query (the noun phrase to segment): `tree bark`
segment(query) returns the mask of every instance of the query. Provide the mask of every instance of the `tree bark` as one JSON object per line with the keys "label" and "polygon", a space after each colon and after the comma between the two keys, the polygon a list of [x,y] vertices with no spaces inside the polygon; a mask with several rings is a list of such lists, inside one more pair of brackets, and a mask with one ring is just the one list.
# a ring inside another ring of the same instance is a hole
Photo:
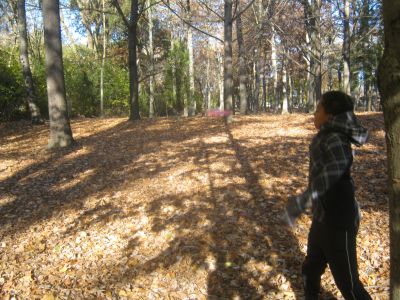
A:
{"label": "tree bark", "polygon": [[344,0],[344,8],[343,25],[344,23],[343,32],[343,47],[342,51],[343,57],[343,80],[345,94],[346,93],[350,95],[351,91],[351,85],[350,62],[350,5],[349,0]]}
{"label": "tree bark", "polygon": [[131,5],[131,16],[130,25],[128,29],[129,65],[130,91],[130,102],[131,106],[130,115],[130,120],[140,120],[139,107],[139,85],[138,76],[137,53],[137,34],[138,12],[138,0],[132,0]]}
{"label": "tree bark", "polygon": [[[372,75],[373,73],[369,56],[367,50],[367,57],[362,60],[363,77],[364,89],[364,94],[366,106],[366,111],[371,111],[371,95]],[[370,14],[369,9],[369,0],[363,0],[362,5],[362,16],[360,28],[360,34],[363,40],[362,43],[362,48],[365,52],[369,47],[369,37],[368,33],[370,28],[369,21]]]}
{"label": "tree bark", "polygon": [[65,87],[62,53],[61,32],[60,25],[59,0],[43,0],[42,5],[44,28],[44,35],[46,59],[47,87],[48,100],[50,124],[50,137],[48,145],[49,148],[60,147],[66,147],[73,143],[72,131],[70,125],[67,111]]}
{"label": "tree bark", "polygon": [[257,49],[255,49],[254,62],[254,98],[253,100],[254,112],[258,112],[259,110],[260,87],[260,62],[259,53]]}
{"label": "tree bark", "polygon": [[153,39],[153,16],[151,2],[150,0],[147,0],[148,20],[149,28],[148,26],[149,42],[149,46],[150,66],[149,87],[149,117],[152,118],[154,117],[154,64],[154,60]]}
{"label": "tree bark", "polygon": [[321,35],[320,37],[321,25],[320,17],[321,11],[321,0],[311,0],[311,2],[308,0],[302,0],[303,3],[305,18],[306,31],[308,35],[310,43],[309,44],[309,52],[310,80],[311,88],[313,89],[313,93],[309,95],[308,100],[307,111],[309,112],[315,109],[317,99],[319,99],[321,95],[322,76],[321,43]]}
{"label": "tree bark", "polygon": [[104,118],[104,73],[106,54],[106,41],[107,37],[106,32],[106,27],[105,6],[105,0],[102,0],[102,6],[103,12],[102,12],[103,32],[103,48],[101,68],[100,81],[100,116]]}
{"label": "tree bark", "polygon": [[189,112],[189,116],[194,116],[196,112],[196,103],[194,99],[194,65],[193,42],[193,36],[192,27],[190,26],[191,22],[191,9],[190,0],[187,0],[187,17],[188,21],[187,28],[187,46],[189,58],[189,89],[188,100]]}
{"label": "tree bark", "polygon": [[288,114],[289,113],[288,108],[288,93],[287,82],[288,84],[287,78],[287,74],[286,67],[284,64],[282,67],[282,81],[283,93],[282,112],[280,113],[284,114]]}
{"label": "tree bark", "polygon": [[381,96],[385,123],[388,162],[389,188],[390,233],[390,300],[396,300],[400,299],[400,121],[400,38],[399,32],[400,24],[400,1],[383,0],[383,12],[385,43],[385,50],[378,69],[379,88]]}
{"label": "tree bark", "polygon": [[275,30],[273,25],[271,25],[271,62],[272,74],[273,74],[272,78],[273,84],[272,83],[273,89],[273,102],[272,106],[274,111],[277,105],[278,106],[279,101],[277,88],[278,84],[278,80],[277,59],[277,55],[275,39]]}
{"label": "tree bark", "polygon": [[137,25],[139,16],[138,13],[138,0],[131,0],[130,15],[130,19],[128,20],[123,13],[121,8],[117,0],[113,0],[113,4],[128,30],[128,59],[129,77],[130,99],[129,97],[130,113],[129,120],[132,121],[136,120],[140,120],[139,105],[139,86],[138,73],[137,50]]}
{"label": "tree bark", "polygon": [[243,36],[243,32],[241,14],[241,1],[239,0],[237,3],[237,7],[239,15],[236,20],[237,34],[238,51],[239,59],[238,57],[239,63],[239,87],[240,109],[240,114],[247,114],[247,78],[246,71],[245,52]]}
{"label": "tree bark", "polygon": [[233,79],[232,56],[232,7],[233,5],[232,0],[225,0],[224,15],[224,106],[225,110],[232,112],[227,118],[228,121],[231,121],[233,112]]}
{"label": "tree bark", "polygon": [[222,55],[222,53],[218,53],[220,54],[217,54],[218,68],[217,72],[218,76],[219,96],[219,108],[220,110],[224,110],[225,106],[224,105],[224,65]]}
{"label": "tree bark", "polygon": [[22,66],[23,77],[25,82],[26,94],[27,94],[26,99],[29,109],[31,116],[31,120],[33,124],[37,124],[42,123],[41,117],[40,110],[36,102],[37,101],[35,93],[29,58],[28,49],[27,25],[26,21],[26,17],[25,0],[18,0],[18,23],[20,51],[20,59]]}

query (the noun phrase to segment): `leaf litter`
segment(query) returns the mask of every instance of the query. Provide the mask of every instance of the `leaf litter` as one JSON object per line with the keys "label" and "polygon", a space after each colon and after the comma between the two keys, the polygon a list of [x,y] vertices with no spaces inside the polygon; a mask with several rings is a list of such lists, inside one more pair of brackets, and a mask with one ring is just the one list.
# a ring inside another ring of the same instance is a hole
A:
{"label": "leaf litter", "polygon": [[[48,126],[32,126],[24,122],[0,124],[0,298],[10,299],[298,299],[302,297],[300,268],[305,253],[310,214],[303,215],[294,230],[287,228],[281,218],[287,196],[300,193],[307,184],[308,145],[314,133],[311,116],[303,114],[236,116],[233,123],[227,124],[220,118],[159,119],[128,122],[124,119],[80,119],[71,121],[76,144],[69,149],[47,150]],[[382,113],[359,113],[359,119],[370,131],[370,143],[356,150],[353,171],[357,197],[362,210],[362,221],[357,243],[360,278],[374,299],[388,299],[389,271],[388,207],[385,142]],[[323,296],[341,298],[329,270],[322,276]]]}

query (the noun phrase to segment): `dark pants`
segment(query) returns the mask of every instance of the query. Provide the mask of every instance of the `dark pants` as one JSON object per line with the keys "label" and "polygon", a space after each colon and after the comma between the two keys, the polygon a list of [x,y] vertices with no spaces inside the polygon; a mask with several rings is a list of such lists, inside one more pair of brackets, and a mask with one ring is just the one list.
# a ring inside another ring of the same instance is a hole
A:
{"label": "dark pants", "polygon": [[331,228],[323,224],[313,221],[308,238],[308,244],[307,255],[303,265],[302,270],[306,300],[311,300],[318,299],[318,295],[320,290],[321,275],[324,273],[327,263],[329,266],[337,286],[346,300],[368,300],[372,299],[359,280],[356,252],[356,240],[357,230],[339,230]]}

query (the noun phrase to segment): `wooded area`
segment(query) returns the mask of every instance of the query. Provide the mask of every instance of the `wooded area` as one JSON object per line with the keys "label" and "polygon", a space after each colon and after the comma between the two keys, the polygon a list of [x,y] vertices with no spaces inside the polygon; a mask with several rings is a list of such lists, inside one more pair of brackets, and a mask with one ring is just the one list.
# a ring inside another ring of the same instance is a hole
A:
{"label": "wooded area", "polygon": [[[49,28],[61,28],[62,34],[67,108],[69,116],[107,116],[128,115],[132,121],[144,117],[205,114],[208,109],[219,108],[244,114],[265,111],[279,112],[312,111],[322,92],[333,89],[342,89],[356,97],[358,110],[380,110],[380,106],[375,72],[383,49],[383,33],[380,1],[368,0],[338,1],[280,1],[270,0],[234,1],[152,1],[108,1],[66,0],[61,2],[60,19],[48,19]],[[4,92],[1,101],[1,120],[13,120],[29,113],[20,97],[27,94],[33,118],[38,115],[34,102],[44,117],[48,116],[45,77],[44,47],[46,37],[41,15],[46,16],[46,2],[27,1],[28,15],[24,13],[25,1],[2,0],[1,55],[3,78],[0,83]],[[18,41],[19,39],[24,71],[23,77],[18,59]]]}
{"label": "wooded area", "polygon": [[[372,132],[372,140],[361,156],[362,163],[355,166],[361,206],[366,208],[366,231],[361,233],[360,252],[362,279],[369,291],[382,299],[400,299],[400,250],[399,175],[400,131],[398,127],[400,85],[399,28],[400,2],[373,0],[175,0],[56,0],[0,0],[0,89],[1,169],[0,193],[1,245],[0,296],[48,298],[136,298],[159,298],[173,291],[176,298],[233,298],[297,299],[301,294],[296,269],[302,256],[307,218],[303,218],[297,232],[290,233],[276,217],[291,189],[297,189],[300,171],[289,167],[304,165],[304,148],[309,135],[309,116],[323,92],[334,89],[345,91],[354,97],[358,114]],[[110,236],[108,225],[119,230],[114,241],[104,241],[122,261],[116,261],[104,250],[82,242],[98,238],[96,229]],[[170,183],[163,181],[175,167],[180,168],[176,190],[160,195]],[[178,283],[186,273],[196,276],[197,288],[189,283],[184,289]],[[173,289],[154,288],[147,280],[153,275]],[[387,173],[384,169],[384,138],[381,109],[384,117],[387,147]],[[336,293],[329,275],[325,279],[326,295]],[[357,175],[360,165],[366,165],[368,178]],[[166,244],[163,251],[147,246],[159,242]],[[147,186],[146,178],[157,182],[158,190]],[[176,266],[179,280],[167,277]],[[134,225],[127,229],[122,225],[127,217]],[[196,187],[207,177],[208,189]],[[192,154],[189,146],[180,148],[179,142],[196,146]],[[55,238],[51,238],[48,224],[54,224]],[[174,159],[175,155],[190,159],[188,167],[185,160]],[[243,227],[252,233],[232,232]],[[80,256],[85,246],[90,257]],[[265,209],[269,220],[260,219]],[[115,271],[102,278],[110,267]],[[157,235],[167,230],[160,242]],[[86,285],[77,282],[83,275]],[[384,182],[387,176],[389,180],[388,191]],[[202,212],[207,225],[200,222]],[[391,272],[389,292],[389,256]],[[227,219],[220,222],[221,212]],[[39,266],[46,262],[48,270]],[[82,262],[83,257],[94,264]]]}

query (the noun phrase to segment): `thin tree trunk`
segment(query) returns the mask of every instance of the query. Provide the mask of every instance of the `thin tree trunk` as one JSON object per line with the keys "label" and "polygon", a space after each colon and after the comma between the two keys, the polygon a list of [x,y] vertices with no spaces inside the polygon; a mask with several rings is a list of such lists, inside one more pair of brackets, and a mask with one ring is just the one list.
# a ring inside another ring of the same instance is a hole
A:
{"label": "thin tree trunk", "polygon": [[154,60],[153,39],[153,13],[151,4],[151,0],[147,0],[148,14],[148,19],[149,25],[148,29],[149,39],[149,46],[150,66],[149,87],[149,117],[152,118],[154,117],[154,64]]}
{"label": "thin tree trunk", "polygon": [[283,93],[282,112],[280,113],[284,114],[288,114],[289,113],[288,108],[288,97],[287,78],[287,74],[286,67],[284,64],[282,67],[282,83]]}
{"label": "thin tree trunk", "polygon": [[186,4],[187,16],[187,20],[188,24],[186,25],[187,35],[187,46],[189,58],[189,79],[188,102],[188,107],[189,111],[188,115],[190,116],[194,116],[196,112],[196,104],[194,98],[194,87],[195,89],[194,80],[194,65],[193,42],[193,38],[192,27],[190,26],[192,17],[191,16],[192,12],[191,11],[191,5],[190,0],[187,0]]}
{"label": "thin tree trunk", "polygon": [[106,54],[106,39],[107,37],[106,32],[106,28],[105,7],[105,0],[102,0],[102,7],[103,11],[102,13],[103,31],[103,46],[102,61],[101,65],[100,84],[100,116],[104,118],[104,73]]}
{"label": "thin tree trunk", "polygon": [[262,91],[263,89],[262,98],[262,106],[264,113],[267,109],[267,81],[265,73],[265,62],[263,63],[262,74]]}
{"label": "thin tree trunk", "polygon": [[[174,50],[175,46],[174,47],[175,42],[173,30],[174,30],[173,26],[171,24],[170,31],[171,32],[170,39],[170,51],[172,55],[173,53],[172,69],[172,96],[173,100],[172,103],[175,102],[176,107],[179,114],[182,114],[182,108],[180,96],[178,99],[177,85],[176,70],[175,54]],[[170,0],[167,0],[167,3],[169,7],[170,5]]]}
{"label": "thin tree trunk", "polygon": [[222,55],[223,54],[219,54],[218,57],[218,65],[219,69],[217,71],[218,76],[219,94],[219,108],[220,110],[224,110],[225,106],[224,105],[224,65]]}
{"label": "thin tree trunk", "polygon": [[321,0],[311,0],[311,2],[308,0],[303,0],[304,11],[305,15],[305,20],[306,32],[309,38],[309,56],[310,72],[311,74],[309,82],[310,86],[313,90],[312,95],[310,92],[308,99],[307,112],[314,111],[316,104],[316,100],[320,98],[321,92],[322,77],[321,62],[321,57],[320,20],[321,4]]}
{"label": "thin tree trunk", "polygon": [[259,58],[259,54],[257,49],[255,49],[254,62],[254,111],[257,112],[259,111],[259,107],[260,89],[260,69]]}
{"label": "thin tree trunk", "polygon": [[315,32],[313,44],[314,54],[316,58],[315,65],[315,100],[313,104],[313,111],[316,107],[316,101],[320,100],[322,95],[322,54],[321,31],[321,12],[322,0],[315,0],[314,17],[315,15]]}
{"label": "thin tree trunk", "polygon": [[[362,67],[364,75],[363,77],[364,87],[364,94],[366,105],[366,110],[371,112],[371,92],[370,92],[372,80],[371,81],[372,75],[372,71],[370,59],[366,58],[362,60]],[[360,33],[363,39],[362,46],[365,51],[369,48],[369,38],[370,38],[368,34],[369,30],[369,19],[370,15],[369,10],[369,0],[363,0],[362,5],[362,15]]]}
{"label": "thin tree trunk", "polygon": [[132,0],[131,5],[131,18],[128,30],[128,41],[129,63],[130,92],[130,115],[129,119],[132,121],[135,120],[140,120],[139,107],[139,87],[138,76],[137,53],[137,34],[138,12],[138,0]]}
{"label": "thin tree trunk", "polygon": [[240,109],[240,114],[247,114],[247,78],[246,71],[245,52],[242,28],[241,9],[241,1],[239,0],[237,3],[237,8],[239,15],[236,20],[237,32],[238,51],[239,59],[238,57],[239,63],[239,87]]}
{"label": "thin tree trunk", "polygon": [[206,81],[205,85],[206,89],[206,93],[204,101],[204,110],[205,112],[210,109],[211,103],[211,91],[210,72],[210,57],[209,52],[208,50],[210,45],[208,41],[207,44],[207,49],[206,54],[207,58],[206,73]]}
{"label": "thin tree trunk", "polygon": [[23,77],[25,82],[26,94],[27,94],[26,99],[30,112],[31,116],[31,120],[33,124],[37,124],[42,122],[41,117],[40,110],[36,102],[36,98],[30,65],[28,50],[27,26],[26,21],[26,17],[25,0],[18,0],[18,24],[20,47],[20,59],[22,66]]}
{"label": "thin tree trunk", "polygon": [[278,80],[277,59],[277,55],[275,39],[275,30],[273,25],[271,25],[271,32],[272,30],[271,39],[271,61],[272,71],[273,77],[272,75],[273,87],[273,107],[274,111],[279,102],[278,95],[277,87],[278,85]]}
{"label": "thin tree trunk", "polygon": [[387,147],[389,184],[390,244],[390,300],[396,300],[400,299],[400,124],[399,119],[400,97],[400,36],[397,29],[400,28],[400,1],[383,0],[383,13],[385,40],[385,50],[378,69],[379,79],[379,86],[382,102],[385,122]]}
{"label": "thin tree trunk", "polygon": [[129,97],[130,113],[129,120],[132,121],[136,120],[140,120],[139,105],[139,87],[138,72],[137,49],[137,25],[139,16],[138,13],[138,0],[132,0],[130,10],[130,19],[128,20],[125,16],[119,4],[118,0],[113,0],[112,2],[118,13],[122,19],[128,31],[128,59],[129,77],[130,99]]}
{"label": "thin tree trunk", "polygon": [[232,7],[233,5],[232,0],[225,0],[225,6],[224,13],[225,11],[224,26],[224,109],[232,113],[227,117],[227,121],[231,121],[232,116],[230,115],[234,113],[233,108],[233,79],[232,56]]}
{"label": "thin tree trunk", "polygon": [[42,0],[42,6],[44,29],[44,33],[46,60],[47,86],[47,90],[49,106],[50,128],[50,137],[48,145],[49,148],[60,147],[66,147],[73,143],[73,139],[67,111],[64,74],[62,54],[61,33],[60,25],[59,0]]}
{"label": "thin tree trunk", "polygon": [[343,55],[343,63],[344,67],[343,72],[343,77],[344,91],[348,94],[352,93],[351,92],[351,87],[350,60],[350,4],[349,0],[343,0],[344,2],[344,8],[343,25],[344,23],[343,32],[343,51],[342,49]]}

